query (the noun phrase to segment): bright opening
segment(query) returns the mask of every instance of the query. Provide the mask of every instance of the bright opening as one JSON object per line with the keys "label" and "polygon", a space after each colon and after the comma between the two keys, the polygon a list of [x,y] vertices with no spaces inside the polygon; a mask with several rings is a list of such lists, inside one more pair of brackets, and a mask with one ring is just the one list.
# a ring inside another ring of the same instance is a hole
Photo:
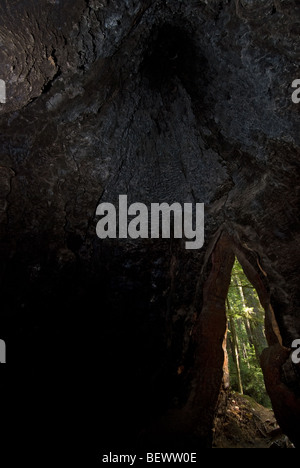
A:
{"label": "bright opening", "polygon": [[261,305],[256,291],[245,275],[241,266],[236,259],[232,272],[231,282],[226,303],[228,322],[228,326],[227,349],[229,361],[229,366],[230,382],[232,390],[249,396],[265,407],[271,408],[271,402],[266,392],[263,375],[260,364],[260,356],[263,350],[268,346],[267,343],[264,330],[264,323],[265,311]]}

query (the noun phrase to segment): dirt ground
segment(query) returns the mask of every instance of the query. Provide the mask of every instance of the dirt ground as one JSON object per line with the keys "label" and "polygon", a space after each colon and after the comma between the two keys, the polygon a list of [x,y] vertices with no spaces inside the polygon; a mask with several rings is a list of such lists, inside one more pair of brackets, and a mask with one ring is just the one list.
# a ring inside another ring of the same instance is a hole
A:
{"label": "dirt ground", "polygon": [[231,393],[228,400],[227,412],[225,417],[217,418],[214,433],[214,448],[294,448],[290,441],[282,432],[278,425],[272,410],[264,407],[257,403],[252,398],[235,393]]}

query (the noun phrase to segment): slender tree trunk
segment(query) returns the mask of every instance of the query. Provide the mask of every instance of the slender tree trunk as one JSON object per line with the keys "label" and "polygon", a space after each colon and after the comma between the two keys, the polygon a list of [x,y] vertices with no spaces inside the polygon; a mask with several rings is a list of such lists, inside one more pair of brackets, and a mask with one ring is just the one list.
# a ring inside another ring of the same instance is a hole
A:
{"label": "slender tree trunk", "polygon": [[[253,332],[253,328],[249,319],[250,318],[245,316],[243,320],[247,334],[249,342],[250,345],[254,348],[256,360],[258,365],[260,365],[260,355],[259,348],[255,339],[255,336]],[[245,312],[247,308],[248,307],[253,308],[257,307],[257,304],[253,304],[253,296],[252,299],[249,304],[248,297],[248,291],[245,290],[248,288],[243,288],[242,284],[240,282],[237,277],[234,277],[234,282],[239,291],[242,303],[243,309]],[[248,361],[248,367],[250,367],[249,360]]]}
{"label": "slender tree trunk", "polygon": [[234,320],[231,314],[231,309],[230,304],[228,298],[227,299],[227,305],[229,322],[230,326],[231,338],[231,342],[233,358],[236,367],[238,384],[238,390],[240,394],[243,394],[243,388],[241,375],[240,362],[240,357],[238,340],[235,325]]}
{"label": "slender tree trunk", "polygon": [[253,308],[254,313],[253,317],[254,319],[252,322],[248,319],[249,327],[249,336],[251,336],[251,342],[254,347],[256,358],[258,365],[260,365],[260,356],[262,351],[267,345],[262,331],[262,327],[259,323],[263,322],[264,317],[264,313],[260,305],[258,298],[255,298],[254,291],[248,288],[242,288],[246,304],[251,308]]}

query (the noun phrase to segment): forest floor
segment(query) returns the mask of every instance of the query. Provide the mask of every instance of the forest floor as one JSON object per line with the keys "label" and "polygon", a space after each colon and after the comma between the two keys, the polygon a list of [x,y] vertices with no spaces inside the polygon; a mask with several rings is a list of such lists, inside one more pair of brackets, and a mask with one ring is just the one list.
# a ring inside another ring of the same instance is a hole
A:
{"label": "forest floor", "polygon": [[288,438],[283,434],[278,425],[273,411],[260,405],[250,397],[233,392],[229,397],[226,415],[217,421],[215,428],[214,443],[214,448],[294,448]]}

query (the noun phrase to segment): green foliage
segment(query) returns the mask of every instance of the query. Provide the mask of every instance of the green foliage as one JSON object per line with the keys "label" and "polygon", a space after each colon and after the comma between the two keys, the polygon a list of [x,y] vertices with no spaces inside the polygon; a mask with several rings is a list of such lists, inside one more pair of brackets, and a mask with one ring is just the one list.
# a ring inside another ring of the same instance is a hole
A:
{"label": "green foliage", "polygon": [[[262,370],[261,369],[257,362],[254,349],[248,343],[247,346],[248,360],[241,359],[241,374],[243,385],[244,393],[252,397],[256,401],[267,408],[271,408],[271,402],[269,397],[266,392]],[[231,387],[234,391],[238,391],[238,379],[235,365],[231,354],[229,351],[229,361],[230,377]]]}
{"label": "green foliage", "polygon": [[238,391],[242,387],[245,394],[249,395],[259,403],[267,407],[271,407],[271,403],[265,389],[264,381],[262,371],[260,365],[260,355],[262,351],[267,345],[266,339],[264,333],[264,310],[261,305],[259,299],[255,290],[246,277],[240,264],[236,261],[233,268],[231,282],[228,295],[227,308],[227,312],[229,320],[229,325],[227,345],[229,360],[229,369],[232,390]]}

